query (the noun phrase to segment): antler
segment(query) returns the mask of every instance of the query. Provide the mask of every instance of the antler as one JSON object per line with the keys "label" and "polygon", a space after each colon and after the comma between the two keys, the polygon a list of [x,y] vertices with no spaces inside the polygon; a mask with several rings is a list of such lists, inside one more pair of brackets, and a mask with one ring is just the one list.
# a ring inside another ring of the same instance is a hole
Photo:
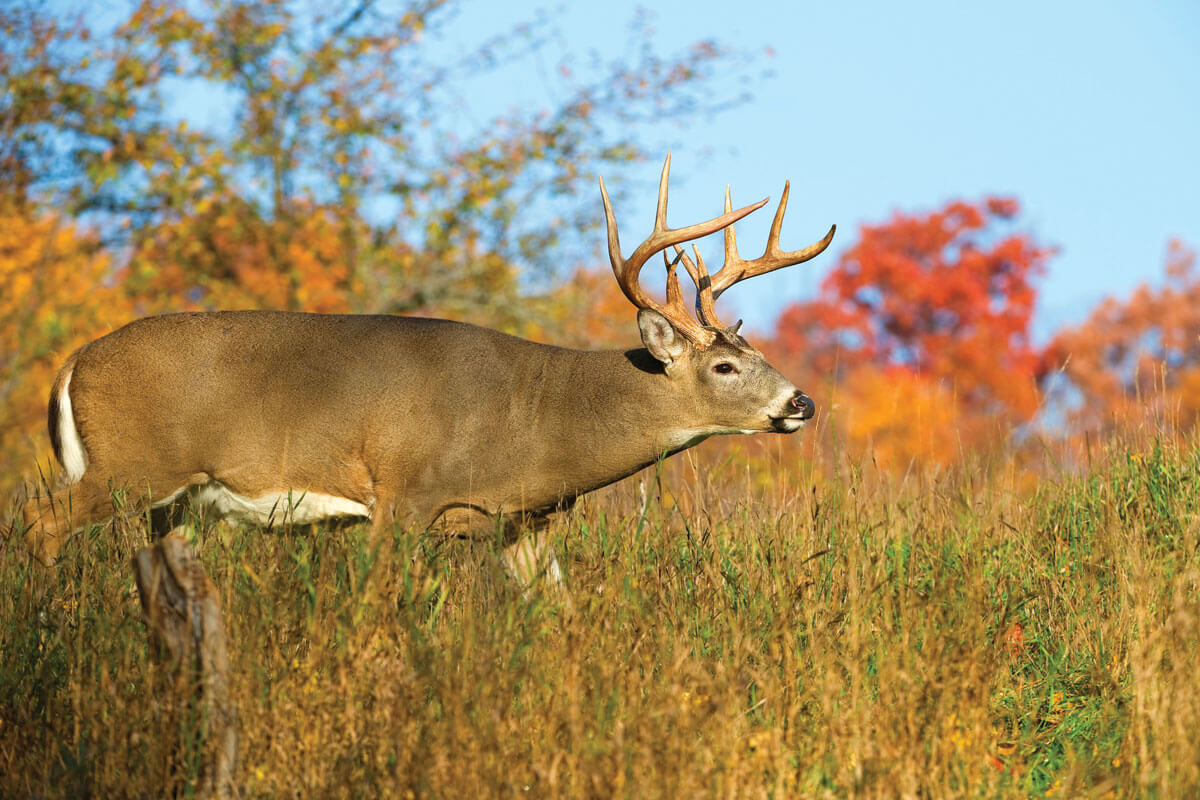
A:
{"label": "antler", "polygon": [[[657,304],[643,289],[638,281],[638,275],[645,262],[656,253],[674,245],[708,235],[724,228],[728,239],[729,226],[767,203],[767,199],[734,211],[730,210],[728,195],[724,214],[709,221],[671,230],[666,224],[666,214],[670,157],[668,153],[661,175],[655,224],[651,235],[637,247],[627,260],[621,256],[617,226],[608,195],[602,177],[600,183],[605,210],[610,260],[618,283],[626,297],[638,308],[652,308],[667,317],[679,333],[701,349],[710,346],[716,335],[692,318],[683,300],[674,263],[668,262],[666,305]],[[689,273],[695,278],[694,267],[689,267]]]}
{"label": "antler", "polygon": [[[764,255],[751,261],[741,258],[737,251],[736,236],[732,223],[724,229],[725,258],[721,269],[711,279],[697,247],[692,246],[696,259],[695,263],[676,245],[677,260],[681,260],[698,288],[696,306],[700,322],[706,327],[724,327],[715,314],[715,301],[727,288],[740,281],[809,260],[824,251],[831,242],[837,227],[833,225],[823,239],[803,249],[791,252],[783,251],[779,245],[779,237],[788,199],[790,182],[785,182],[785,187],[771,226]],[[727,186],[724,211],[729,212],[731,205],[730,191]]]}

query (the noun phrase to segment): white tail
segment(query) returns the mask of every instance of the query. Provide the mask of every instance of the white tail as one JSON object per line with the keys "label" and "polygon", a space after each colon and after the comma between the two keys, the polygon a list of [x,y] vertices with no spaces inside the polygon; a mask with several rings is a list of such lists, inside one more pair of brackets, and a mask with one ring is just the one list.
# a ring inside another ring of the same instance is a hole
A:
{"label": "white tail", "polygon": [[58,397],[57,407],[50,410],[54,420],[50,423],[51,430],[58,430],[58,445],[56,449],[56,455],[63,467],[67,478],[71,482],[77,482],[82,478],[87,466],[87,456],[75,424],[69,391],[71,371],[64,367],[61,388]]}

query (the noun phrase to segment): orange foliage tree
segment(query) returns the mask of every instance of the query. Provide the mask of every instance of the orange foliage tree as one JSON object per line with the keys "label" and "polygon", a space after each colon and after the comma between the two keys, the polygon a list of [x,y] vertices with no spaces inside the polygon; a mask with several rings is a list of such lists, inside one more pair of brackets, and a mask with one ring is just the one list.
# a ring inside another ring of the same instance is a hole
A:
{"label": "orange foliage tree", "polygon": [[37,466],[44,474],[50,459],[48,439],[39,435],[46,421],[46,397],[63,355],[90,339],[93,331],[106,330],[129,319],[133,312],[118,284],[121,276],[95,238],[59,215],[39,211],[10,197],[0,200],[0,352],[0,476],[27,475]]}
{"label": "orange foliage tree", "polygon": [[[640,120],[674,118],[728,104],[702,88],[728,54],[711,42],[699,42],[665,59],[648,47],[629,49],[636,61],[582,68],[567,54],[556,70],[558,105],[513,110],[464,130],[459,105],[478,77],[507,61],[546,47],[550,20],[534,21],[437,62],[426,47],[452,25],[456,3],[444,0],[386,4],[369,0],[326,7],[282,0],[143,0],[101,36],[87,29],[86,18],[64,20],[36,10],[5,10],[7,90],[13,101],[6,121],[18,144],[0,155],[41,197],[95,221],[107,239],[134,255],[130,286],[146,308],[239,306],[449,313],[518,326],[524,271],[562,269],[562,245],[595,223],[594,172],[641,155],[628,136]],[[32,180],[46,166],[56,173],[53,181]],[[178,103],[184,90],[204,114]]]}
{"label": "orange foliage tree", "polygon": [[1164,422],[1193,426],[1200,422],[1200,274],[1196,267],[1196,251],[1175,239],[1168,244],[1163,285],[1154,288],[1143,283],[1127,300],[1105,299],[1081,325],[1060,331],[1047,346],[1042,361],[1042,380],[1057,407],[1075,431],[1110,429],[1129,419],[1144,420],[1146,412]]}
{"label": "orange foliage tree", "polygon": [[1020,206],[1014,199],[993,197],[977,203],[956,201],[928,214],[896,214],[885,224],[862,226],[858,241],[843,253],[815,300],[788,307],[778,320],[774,346],[802,362],[814,374],[831,376],[837,387],[835,394],[851,442],[874,448],[876,457],[901,467],[914,457],[944,463],[964,444],[976,444],[1008,431],[995,428],[995,416],[1016,424],[1030,419],[1038,408],[1037,374],[1040,356],[1030,340],[1030,323],[1036,295],[1034,283],[1052,252],[1013,227]]}

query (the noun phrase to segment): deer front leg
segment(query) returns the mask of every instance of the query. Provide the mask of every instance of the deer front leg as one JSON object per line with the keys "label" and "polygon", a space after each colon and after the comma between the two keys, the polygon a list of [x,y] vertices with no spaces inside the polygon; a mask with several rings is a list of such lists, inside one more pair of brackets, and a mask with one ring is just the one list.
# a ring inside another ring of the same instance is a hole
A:
{"label": "deer front leg", "polygon": [[502,551],[502,560],[506,570],[527,596],[537,581],[542,580],[548,588],[570,607],[570,598],[563,582],[563,575],[548,535],[549,518],[544,515],[523,520],[523,532],[516,541]]}
{"label": "deer front leg", "polygon": [[428,529],[443,535],[477,539],[497,538],[507,544],[500,556],[506,571],[526,596],[540,579],[569,606],[570,600],[563,583],[563,576],[547,534],[549,519],[548,512],[495,513],[484,507],[467,503],[445,504],[433,514]]}

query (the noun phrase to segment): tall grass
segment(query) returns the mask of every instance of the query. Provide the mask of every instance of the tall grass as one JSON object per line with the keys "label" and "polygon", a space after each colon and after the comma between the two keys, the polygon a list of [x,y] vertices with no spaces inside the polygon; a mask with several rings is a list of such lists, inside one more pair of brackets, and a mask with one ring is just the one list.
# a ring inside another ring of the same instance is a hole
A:
{"label": "tall grass", "polygon": [[[505,577],[491,543],[445,542],[402,530],[373,545],[365,527],[244,529],[222,525],[196,534],[205,567],[223,594],[240,722],[238,782],[243,796],[364,797],[861,797],[1200,797],[1200,522],[1200,449],[1152,442],[1113,442],[1086,471],[1020,490],[1020,476],[998,464],[892,479],[867,466],[827,475],[780,463],[770,484],[716,448],[587,498],[552,529],[574,604],[569,613],[553,593],[524,595]],[[15,539],[0,543],[0,797],[155,796],[187,788],[196,771],[177,743],[199,730],[149,651],[128,560],[145,535],[142,521],[128,517],[74,538],[53,571],[34,566]]]}

